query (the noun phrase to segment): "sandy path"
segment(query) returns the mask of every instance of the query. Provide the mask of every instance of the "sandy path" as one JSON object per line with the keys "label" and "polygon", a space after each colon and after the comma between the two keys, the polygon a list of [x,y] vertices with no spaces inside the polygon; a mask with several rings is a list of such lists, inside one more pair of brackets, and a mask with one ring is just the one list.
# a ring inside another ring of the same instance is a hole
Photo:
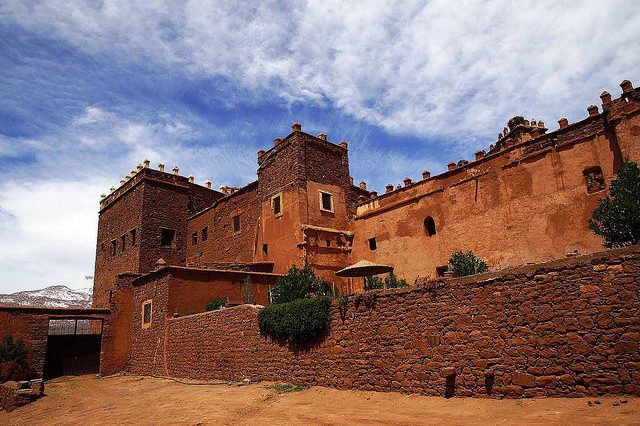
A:
{"label": "sandy path", "polygon": [[590,407],[586,401],[596,401],[592,398],[576,399],[547,398],[543,399],[504,400],[473,398],[445,398],[361,391],[344,391],[320,387],[313,387],[304,391],[282,394],[266,389],[264,383],[245,386],[211,385],[186,385],[162,379],[127,376],[100,378],[87,376],[75,378],[62,378],[46,384],[47,396],[28,406],[20,408],[12,413],[0,412],[0,424],[31,425],[48,424],[156,424],[338,424],[528,424],[581,424],[640,424],[640,398],[625,398],[629,402],[613,406],[620,398],[597,398],[601,403]]}

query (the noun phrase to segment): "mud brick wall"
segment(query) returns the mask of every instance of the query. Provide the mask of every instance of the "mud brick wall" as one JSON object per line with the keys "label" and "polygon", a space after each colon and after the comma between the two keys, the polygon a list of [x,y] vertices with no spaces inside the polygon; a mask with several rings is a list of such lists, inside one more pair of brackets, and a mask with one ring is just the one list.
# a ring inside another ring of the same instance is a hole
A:
{"label": "mud brick wall", "polygon": [[[258,308],[247,306],[159,321],[138,348],[141,357],[132,359],[130,369],[135,372],[201,379],[234,379],[279,380],[343,388],[438,395],[515,397],[626,394],[640,395],[640,247],[628,248],[472,277],[424,283],[420,288],[373,292],[351,298],[340,309],[335,303],[331,309],[331,330],[323,340],[303,348],[291,348],[260,335],[257,323]],[[167,293],[159,284],[158,291]]]}
{"label": "mud brick wall", "polygon": [[[258,184],[255,182],[248,185],[237,192],[220,200],[211,208],[189,219],[187,237],[187,261],[198,264],[210,262],[249,262],[253,260],[257,229],[259,224],[260,210],[260,202],[258,198]],[[237,233],[233,231],[233,217],[240,215],[240,229]],[[206,241],[202,241],[202,231],[203,227],[208,227],[208,237]],[[197,242],[194,246],[192,237],[193,233],[198,233]]]}
{"label": "mud brick wall", "polygon": [[31,310],[18,307],[0,307],[0,340],[8,335],[13,335],[14,341],[22,338],[29,350],[27,357],[28,365],[36,371],[41,378],[44,368],[49,322],[49,317],[44,314],[40,314]]}

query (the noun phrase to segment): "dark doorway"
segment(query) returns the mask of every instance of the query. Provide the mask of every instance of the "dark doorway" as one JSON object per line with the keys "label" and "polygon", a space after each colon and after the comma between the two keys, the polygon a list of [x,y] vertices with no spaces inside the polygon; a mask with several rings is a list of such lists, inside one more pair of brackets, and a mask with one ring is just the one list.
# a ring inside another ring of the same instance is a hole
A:
{"label": "dark doorway", "polygon": [[49,330],[44,370],[44,378],[49,379],[65,375],[74,375],[95,374],[99,372],[102,329],[102,319],[52,319],[49,323]]}

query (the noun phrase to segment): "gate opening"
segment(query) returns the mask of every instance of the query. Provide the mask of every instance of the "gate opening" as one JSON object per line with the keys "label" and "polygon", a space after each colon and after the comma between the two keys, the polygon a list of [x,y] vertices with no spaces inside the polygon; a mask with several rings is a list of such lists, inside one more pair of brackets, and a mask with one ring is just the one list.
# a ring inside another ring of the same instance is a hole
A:
{"label": "gate opening", "polygon": [[49,379],[66,375],[74,375],[95,374],[99,372],[101,343],[103,320],[92,318],[66,318],[62,319],[50,319],[49,324],[46,355],[45,357],[44,378]]}

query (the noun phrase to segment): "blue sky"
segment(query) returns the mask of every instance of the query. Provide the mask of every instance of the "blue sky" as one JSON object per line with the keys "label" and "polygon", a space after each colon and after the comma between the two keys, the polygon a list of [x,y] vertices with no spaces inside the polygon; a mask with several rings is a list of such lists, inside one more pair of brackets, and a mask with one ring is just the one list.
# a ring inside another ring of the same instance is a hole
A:
{"label": "blue sky", "polygon": [[256,150],[269,147],[276,136],[286,136],[295,120],[309,133],[326,132],[332,142],[349,141],[351,171],[356,181],[367,180],[369,187],[383,192],[385,183],[399,184],[406,175],[418,180],[423,169],[441,173],[449,161],[473,157],[474,150],[487,148],[514,114],[542,120],[553,130],[561,116],[573,121],[586,117],[586,106],[599,103],[599,94],[606,89],[617,97],[621,80],[640,81],[640,14],[635,1],[528,2],[493,1],[305,2],[301,1],[211,2],[49,0],[45,2],[7,0],[0,4],[0,293],[60,284],[88,288],[84,275],[92,275],[99,196],[144,159],[180,167],[182,175],[194,174],[198,183],[210,178],[214,185],[243,185],[256,178]]}

